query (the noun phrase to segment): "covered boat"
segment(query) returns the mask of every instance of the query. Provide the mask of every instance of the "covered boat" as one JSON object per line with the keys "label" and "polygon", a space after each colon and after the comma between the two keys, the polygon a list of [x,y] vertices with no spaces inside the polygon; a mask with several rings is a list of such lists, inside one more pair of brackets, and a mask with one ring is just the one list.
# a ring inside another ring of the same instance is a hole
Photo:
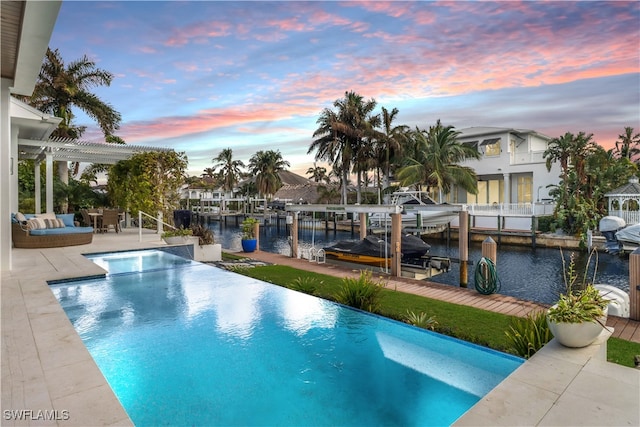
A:
{"label": "covered boat", "polygon": [[[369,235],[364,239],[360,241],[340,241],[332,246],[323,248],[327,257],[343,261],[383,267],[391,262],[391,246],[389,241],[373,235]],[[422,258],[429,250],[430,246],[420,238],[409,234],[403,233],[401,236],[401,246],[402,260],[405,261]]]}

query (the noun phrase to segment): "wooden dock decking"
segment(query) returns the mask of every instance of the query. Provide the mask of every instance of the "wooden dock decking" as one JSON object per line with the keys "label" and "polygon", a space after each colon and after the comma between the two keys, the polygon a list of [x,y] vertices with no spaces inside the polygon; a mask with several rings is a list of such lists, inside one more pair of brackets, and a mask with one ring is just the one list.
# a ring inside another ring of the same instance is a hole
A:
{"label": "wooden dock decking", "polygon": [[[549,306],[498,294],[483,295],[470,288],[461,288],[432,282],[401,277],[387,277],[387,287],[400,291],[448,302],[514,316],[523,317],[534,311],[544,310]],[[257,251],[249,254],[238,253],[252,259],[267,263],[284,265],[303,270],[340,277],[358,277],[360,273],[358,269],[351,269],[329,263],[323,264],[314,263],[304,259],[298,259],[268,252]],[[612,316],[608,316],[607,326],[615,328],[612,336],[634,342],[640,343],[640,322],[633,320]]]}

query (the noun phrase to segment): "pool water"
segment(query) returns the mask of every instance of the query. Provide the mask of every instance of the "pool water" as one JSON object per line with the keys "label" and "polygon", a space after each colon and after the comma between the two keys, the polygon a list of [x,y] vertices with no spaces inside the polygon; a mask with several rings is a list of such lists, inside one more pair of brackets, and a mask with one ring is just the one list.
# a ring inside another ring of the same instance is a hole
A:
{"label": "pool water", "polygon": [[522,363],[521,359],[250,278],[155,250],[92,256],[92,260],[112,272],[105,278],[51,284],[52,290],[136,426],[177,425],[302,425],[307,426],[450,425]]}

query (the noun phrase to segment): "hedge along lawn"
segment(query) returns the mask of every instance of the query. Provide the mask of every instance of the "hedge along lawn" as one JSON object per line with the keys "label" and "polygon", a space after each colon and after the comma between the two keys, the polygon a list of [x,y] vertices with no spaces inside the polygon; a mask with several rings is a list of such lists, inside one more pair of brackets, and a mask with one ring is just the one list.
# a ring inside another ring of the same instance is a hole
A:
{"label": "hedge along lawn", "polygon": [[[408,310],[417,313],[423,312],[437,320],[435,331],[504,352],[509,352],[509,342],[506,337],[505,333],[514,317],[461,305],[449,303],[412,294],[396,291],[391,288],[383,288],[382,293],[380,315],[402,321]],[[238,273],[281,286],[289,288],[297,278],[306,277],[315,279],[317,285],[314,295],[330,300],[335,300],[334,295],[342,288],[342,278],[301,270],[286,266],[275,265],[237,269]],[[640,344],[616,338],[610,338],[607,343],[608,361],[633,368],[635,355],[640,355]],[[387,282],[374,276],[375,281]]]}

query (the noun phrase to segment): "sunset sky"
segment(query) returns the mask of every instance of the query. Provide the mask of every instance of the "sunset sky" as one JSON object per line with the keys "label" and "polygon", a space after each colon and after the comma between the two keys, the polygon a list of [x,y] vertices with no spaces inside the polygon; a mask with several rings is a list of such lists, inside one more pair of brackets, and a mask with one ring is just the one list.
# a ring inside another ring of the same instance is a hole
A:
{"label": "sunset sky", "polygon": [[[200,175],[223,148],[232,147],[235,157],[246,162],[258,150],[278,149],[291,164],[291,170],[302,175],[313,163],[313,154],[307,154],[320,112],[350,90],[377,101],[379,107],[399,108],[397,123],[426,128],[439,120],[458,129],[474,126],[490,126],[532,129],[552,137],[583,131],[594,134],[594,140],[609,149],[628,125],[640,132],[640,1],[576,2],[381,2],[377,1],[283,2],[181,2],[91,2],[63,1],[50,44],[67,63],[87,55],[97,66],[114,74],[112,85],[95,89],[95,93],[123,115],[118,135],[130,144],[170,147],[188,154],[190,175]],[[82,139],[100,142],[100,132],[92,121],[76,109],[76,124],[90,126]]]}

